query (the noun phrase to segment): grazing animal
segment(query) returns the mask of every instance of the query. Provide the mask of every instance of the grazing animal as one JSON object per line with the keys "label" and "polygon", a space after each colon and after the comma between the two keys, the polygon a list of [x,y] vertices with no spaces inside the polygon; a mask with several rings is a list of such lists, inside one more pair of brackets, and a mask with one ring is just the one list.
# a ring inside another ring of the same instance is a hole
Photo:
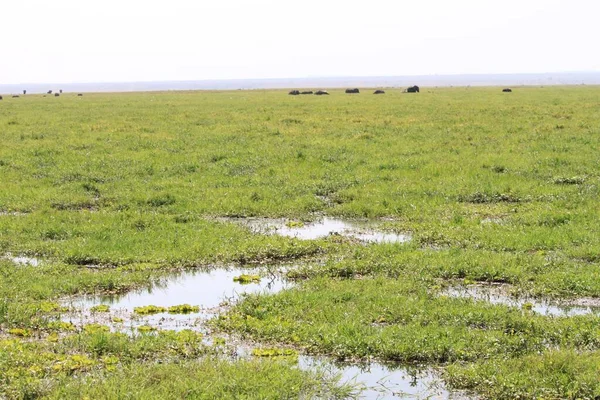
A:
{"label": "grazing animal", "polygon": [[298,90],[293,90],[288,93],[290,95],[299,95],[300,93],[300,91]]}
{"label": "grazing animal", "polygon": [[23,95],[26,95],[27,91],[25,90],[23,90]]}
{"label": "grazing animal", "polygon": [[419,93],[420,91],[419,87],[415,85],[406,89],[405,92],[410,93]]}
{"label": "grazing animal", "polygon": [[508,88],[505,88],[501,91],[506,92],[512,92],[512,89]]}
{"label": "grazing animal", "polygon": [[381,90],[377,90],[373,93],[376,94],[385,94],[385,91]]}
{"label": "grazing animal", "polygon": [[350,94],[356,93],[360,93],[358,88],[353,88],[355,89],[347,89],[346,88],[345,93]]}
{"label": "grazing animal", "polygon": [[19,95],[12,95],[13,98],[19,98]]}
{"label": "grazing animal", "polygon": [[48,90],[47,94],[52,94],[52,90]]}
{"label": "grazing animal", "polygon": [[62,88],[61,90],[60,88],[59,93],[62,94],[63,92]]}
{"label": "grazing animal", "polygon": [[300,93],[303,95],[313,94],[313,91],[304,91]]}
{"label": "grazing animal", "polygon": [[315,92],[315,95],[329,95],[329,93],[328,92],[323,90],[318,90],[320,91]]}
{"label": "grazing animal", "polygon": [[83,94],[82,93],[78,93],[77,96],[83,96]]}
{"label": "grazing animal", "polygon": [[61,95],[59,93],[55,93],[54,95],[55,97],[59,97]]}
{"label": "grazing animal", "polygon": [[2,96],[0,96],[0,100],[3,100]]}

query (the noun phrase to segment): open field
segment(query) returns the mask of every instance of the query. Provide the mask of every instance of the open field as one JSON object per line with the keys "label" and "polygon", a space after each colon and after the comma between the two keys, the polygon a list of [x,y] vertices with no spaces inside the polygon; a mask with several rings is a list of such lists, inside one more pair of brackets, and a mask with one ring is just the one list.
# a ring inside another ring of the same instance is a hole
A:
{"label": "open field", "polygon": [[[297,354],[323,356],[340,361],[375,361],[437,370],[450,390],[466,390],[468,395],[492,399],[535,398],[600,399],[600,112],[600,86],[517,88],[510,94],[498,88],[423,88],[420,94],[403,94],[396,89],[374,97],[368,89],[355,96],[334,89],[329,96],[289,96],[283,91],[184,92],[65,95],[56,98],[30,95],[0,100],[0,268],[0,398],[72,397],[139,398],[346,398],[356,395],[356,389],[321,371],[297,368]],[[220,268],[227,265],[281,273],[291,286],[274,294],[252,293],[191,330],[118,333],[103,326],[65,323],[64,299],[87,294],[118,294],[163,282],[175,271]],[[290,227],[308,225],[324,216],[366,221],[384,232],[404,235],[410,240],[396,243],[364,243],[354,237],[334,235],[309,240],[256,232],[243,222],[250,217],[281,218]],[[547,315],[536,311],[528,299],[521,307],[449,295],[451,288],[500,287],[509,296],[590,306],[588,313]],[[276,357],[228,357],[229,339],[275,350]],[[227,344],[206,338],[226,337]]]}

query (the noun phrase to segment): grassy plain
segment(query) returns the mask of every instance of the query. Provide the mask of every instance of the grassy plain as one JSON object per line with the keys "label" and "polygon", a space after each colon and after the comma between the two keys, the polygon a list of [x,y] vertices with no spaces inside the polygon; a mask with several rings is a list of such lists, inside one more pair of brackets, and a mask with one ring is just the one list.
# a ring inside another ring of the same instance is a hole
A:
{"label": "grassy plain", "polygon": [[[518,88],[507,94],[496,88],[425,88],[419,95],[390,90],[384,95],[348,95],[332,90],[330,96],[289,96],[283,91],[198,92],[64,95],[58,98],[29,95],[0,102],[0,253],[36,256],[48,261],[40,267],[20,266],[0,260],[0,398],[67,397],[85,387],[87,396],[117,398],[131,392],[131,382],[145,382],[140,397],[202,393],[225,398],[232,395],[265,398],[348,395],[348,388],[335,389],[335,382],[280,361],[211,362],[215,349],[194,343],[194,336],[153,333],[129,337],[57,326],[55,301],[63,296],[101,291],[122,292],[159,279],[172,270],[224,263],[273,265],[278,262],[301,260],[307,264],[294,273],[298,286],[273,296],[250,296],[212,325],[270,344],[282,344],[342,359],[367,359],[442,366],[448,383],[488,398],[597,398],[600,394],[598,359],[600,355],[600,316],[550,317],[505,306],[441,296],[440,291],[448,284],[486,282],[510,284],[518,293],[559,298],[600,297],[600,188],[600,87]],[[311,241],[254,234],[241,226],[220,221],[214,217],[282,217],[308,221],[321,215],[375,219],[388,230],[412,235],[409,243],[362,246],[337,237]],[[182,377],[171,387],[156,386],[174,376]]]}

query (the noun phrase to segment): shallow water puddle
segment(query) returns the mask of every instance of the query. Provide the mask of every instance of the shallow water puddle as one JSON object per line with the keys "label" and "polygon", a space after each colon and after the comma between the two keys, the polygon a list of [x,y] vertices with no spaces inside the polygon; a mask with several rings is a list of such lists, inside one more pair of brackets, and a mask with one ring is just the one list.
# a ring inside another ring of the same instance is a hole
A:
{"label": "shallow water puddle", "polygon": [[[90,323],[111,323],[111,317],[122,318],[124,323],[114,326],[117,330],[130,329],[134,327],[147,324],[164,329],[183,329],[195,326],[220,312],[222,303],[230,303],[247,293],[275,293],[292,285],[281,278],[281,274],[273,274],[266,276],[257,270],[233,268],[221,268],[208,271],[195,271],[185,272],[169,278],[165,282],[141,290],[137,290],[121,295],[97,296],[88,296],[72,299],[68,305],[81,311],[76,315],[68,315],[69,320],[73,322]],[[167,307],[182,305],[187,304],[194,306],[200,306],[200,311],[184,314],[171,314],[164,312],[151,315],[140,315],[134,314],[134,308],[152,305]],[[261,275],[260,281],[243,284],[234,282],[234,278],[241,275]],[[90,312],[91,308],[101,304],[110,305],[110,313]]]}
{"label": "shallow water puddle", "polygon": [[299,362],[300,368],[309,370],[320,369],[336,374],[340,374],[342,383],[353,383],[363,390],[359,398],[368,400],[394,398],[415,399],[466,399],[465,394],[457,392],[453,393],[446,389],[440,377],[430,370],[412,372],[404,368],[389,367],[376,363],[363,366],[353,365],[337,365],[325,359],[307,356],[299,356]]}
{"label": "shallow water puddle", "polygon": [[22,216],[26,215],[26,213],[14,211],[15,212],[9,211],[0,211],[0,216]]}
{"label": "shallow water puddle", "polygon": [[13,256],[11,253],[7,254],[3,257],[1,257],[9,260],[18,265],[25,265],[34,266],[34,267],[38,266],[42,263],[39,259],[31,257],[21,256]]}
{"label": "shallow water puddle", "polygon": [[[434,369],[430,368],[419,370],[411,369],[400,366],[388,366],[374,362],[362,364],[352,364],[335,362],[323,356],[298,355],[298,365],[300,369],[308,371],[321,371],[331,376],[340,376],[340,384],[349,383],[357,387],[360,392],[359,399],[376,400],[393,398],[412,399],[440,399],[463,400],[473,398],[461,391],[449,391],[440,376]],[[243,343],[234,347],[237,358],[243,359],[251,357],[252,347]]]}
{"label": "shallow water puddle", "polygon": [[377,225],[371,222],[343,220],[324,217],[320,220],[308,223],[299,223],[283,219],[271,219],[253,218],[243,219],[239,218],[225,219],[219,220],[242,224],[248,227],[256,233],[265,234],[274,234],[306,240],[312,240],[322,238],[331,235],[340,235],[353,238],[370,243],[401,243],[406,242],[411,239],[409,235],[385,232],[376,229]]}
{"label": "shallow water puddle", "polygon": [[[109,325],[115,331],[135,331],[139,326],[150,325],[159,329],[186,329],[203,330],[205,321],[226,310],[227,306],[233,303],[246,293],[274,293],[293,286],[281,277],[281,273],[264,276],[264,270],[254,270],[234,268],[182,273],[152,287],[122,295],[102,296],[89,296],[71,300],[68,305],[80,309],[80,313],[67,315],[62,319],[79,325],[93,323]],[[342,381],[355,384],[362,390],[360,398],[365,399],[407,398],[414,399],[465,399],[464,395],[449,392],[445,387],[440,377],[432,370],[411,373],[408,369],[388,367],[374,362],[364,366],[337,364],[326,358],[301,355],[297,358],[299,367],[305,370],[320,370],[332,374],[341,375]],[[200,306],[200,312],[178,315],[163,313],[147,316],[134,315],[133,308],[152,305],[166,307],[187,304]],[[229,346],[233,345],[238,358],[251,357],[252,348],[247,344],[227,341]],[[241,275],[261,275],[260,281],[243,285],[233,280]],[[90,312],[90,308],[101,304],[110,305],[110,312]],[[214,339],[207,334],[207,345]],[[123,319],[115,324],[114,317]]]}
{"label": "shallow water puddle", "polygon": [[511,287],[507,285],[471,285],[452,287],[445,290],[441,294],[451,297],[467,298],[484,301],[494,304],[501,304],[521,308],[525,308],[530,306],[532,311],[543,315],[556,316],[573,316],[591,314],[595,314],[600,315],[600,299],[588,298],[562,302],[536,299],[537,298],[521,297],[517,298],[510,295],[508,291]]}
{"label": "shallow water puddle", "polygon": [[123,308],[133,311],[133,308],[153,304],[167,307],[176,305],[185,304],[199,305],[204,308],[211,308],[216,307],[225,300],[236,298],[245,293],[274,293],[292,285],[287,283],[278,275],[266,276],[262,275],[260,281],[243,284],[234,282],[234,278],[241,275],[260,275],[259,270],[234,268],[226,269],[219,268],[209,271],[189,271],[167,279],[163,284],[157,284],[152,287],[127,293],[122,295],[84,297],[80,302],[80,306],[87,307],[99,304],[109,304],[113,308]]}

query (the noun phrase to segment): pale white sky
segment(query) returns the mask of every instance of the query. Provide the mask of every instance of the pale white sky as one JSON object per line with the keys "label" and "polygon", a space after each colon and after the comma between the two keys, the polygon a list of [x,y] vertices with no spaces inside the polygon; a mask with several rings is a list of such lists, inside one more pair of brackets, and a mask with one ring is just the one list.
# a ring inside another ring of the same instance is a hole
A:
{"label": "pale white sky", "polygon": [[0,83],[70,82],[92,82],[353,76],[584,71],[600,71],[600,0],[279,0],[164,0],[0,0]]}

